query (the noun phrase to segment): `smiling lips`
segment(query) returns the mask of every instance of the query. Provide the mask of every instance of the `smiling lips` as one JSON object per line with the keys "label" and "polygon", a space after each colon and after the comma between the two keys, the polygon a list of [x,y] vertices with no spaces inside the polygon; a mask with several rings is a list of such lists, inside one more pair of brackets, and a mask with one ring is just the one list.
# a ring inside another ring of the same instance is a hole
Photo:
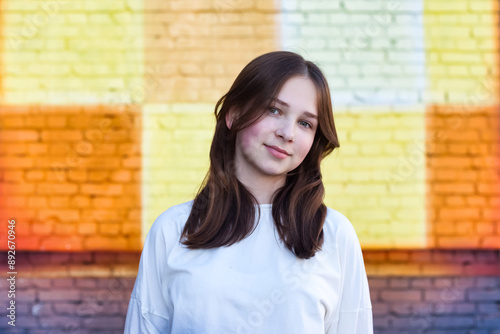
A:
{"label": "smiling lips", "polygon": [[268,150],[272,155],[276,157],[276,158],[283,159],[289,156],[290,154],[285,150],[278,148],[280,147],[275,146],[271,146],[265,145]]}

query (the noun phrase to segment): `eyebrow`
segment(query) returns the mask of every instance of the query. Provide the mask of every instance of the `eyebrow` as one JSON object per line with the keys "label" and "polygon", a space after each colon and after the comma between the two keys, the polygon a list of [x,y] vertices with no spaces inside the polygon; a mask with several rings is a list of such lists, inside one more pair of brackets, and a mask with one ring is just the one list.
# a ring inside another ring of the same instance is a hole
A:
{"label": "eyebrow", "polygon": [[[273,98],[273,101],[275,101],[280,104],[286,107],[289,107],[289,104],[283,101],[278,98]],[[313,118],[317,120],[318,118],[318,116],[307,111],[305,111],[304,114],[309,117]]]}

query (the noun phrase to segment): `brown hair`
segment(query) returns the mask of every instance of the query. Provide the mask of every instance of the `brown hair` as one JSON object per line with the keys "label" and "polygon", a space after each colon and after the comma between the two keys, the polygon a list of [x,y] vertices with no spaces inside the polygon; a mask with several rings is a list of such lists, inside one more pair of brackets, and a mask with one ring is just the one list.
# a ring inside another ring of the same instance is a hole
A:
{"label": "brown hair", "polygon": [[[210,151],[210,168],[196,197],[181,236],[182,243],[192,249],[213,248],[232,245],[250,235],[255,228],[255,210],[257,202],[255,198],[236,177],[234,162],[235,154],[235,142],[237,132],[258,120],[272,103],[287,80],[295,76],[305,76],[311,79],[317,91],[318,126],[312,146],[302,163],[287,174],[285,184],[275,192],[272,198],[272,215],[281,240],[298,258],[311,258],[323,245],[323,226],[327,209],[323,203],[324,189],[320,167],[321,160],[332,152],[339,144],[333,118],[331,101],[328,84],[320,69],[314,64],[295,53],[284,51],[275,51],[260,56],[251,61],[240,73],[229,90],[217,103],[215,107],[216,127]],[[226,126],[226,114],[233,109],[238,110],[230,129]]]}

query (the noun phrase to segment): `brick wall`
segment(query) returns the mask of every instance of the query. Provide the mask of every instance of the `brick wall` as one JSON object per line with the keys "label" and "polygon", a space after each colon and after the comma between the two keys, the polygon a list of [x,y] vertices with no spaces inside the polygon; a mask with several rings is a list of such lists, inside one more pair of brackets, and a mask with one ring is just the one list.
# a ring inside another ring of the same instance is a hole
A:
{"label": "brick wall", "polygon": [[[374,316],[375,334],[408,334],[431,333],[468,334],[472,333],[491,334],[500,334],[500,251],[489,251],[422,250],[418,251],[365,251],[364,255],[369,280]],[[19,278],[16,283],[16,303],[17,325],[14,331],[4,321],[0,321],[0,332],[5,333],[122,333],[129,300],[137,271],[140,253],[134,252],[83,252],[79,253],[43,252],[23,252],[18,255]],[[6,294],[7,286],[5,279],[0,279],[0,294]],[[1,309],[0,317],[5,318],[6,311]],[[6,262],[6,256],[2,254],[2,263]]]}
{"label": "brick wall", "polygon": [[33,106],[27,107],[3,106],[0,113],[0,195],[3,200],[0,207],[1,224],[0,249],[7,250],[7,220],[16,219],[16,250],[47,250],[76,251],[98,249],[141,249],[140,229],[141,207],[141,118],[137,111],[129,106],[104,105],[80,107],[50,106]]}
{"label": "brick wall", "polygon": [[0,222],[0,250],[6,250],[7,220],[15,217],[19,272],[19,333],[120,332],[136,270],[141,243],[155,218],[169,206],[191,199],[207,170],[209,142],[213,133],[213,108],[243,66],[256,55],[276,49],[293,50],[318,63],[328,77],[341,146],[322,165],[326,191],[326,204],[342,212],[352,221],[364,249],[373,297],[377,333],[498,333],[500,220],[499,1],[487,0],[420,1],[222,0],[183,1],[179,0],[1,0],[0,34],[4,46],[0,51]]}

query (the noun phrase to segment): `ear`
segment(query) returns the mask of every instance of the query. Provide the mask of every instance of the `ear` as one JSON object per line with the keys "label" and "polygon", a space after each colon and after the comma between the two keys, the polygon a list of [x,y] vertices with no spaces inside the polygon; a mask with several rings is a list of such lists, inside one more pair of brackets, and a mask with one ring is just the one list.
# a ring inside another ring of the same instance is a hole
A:
{"label": "ear", "polygon": [[229,130],[230,129],[231,129],[236,112],[235,112],[234,108],[230,108],[230,110],[226,113],[225,118],[226,124]]}

